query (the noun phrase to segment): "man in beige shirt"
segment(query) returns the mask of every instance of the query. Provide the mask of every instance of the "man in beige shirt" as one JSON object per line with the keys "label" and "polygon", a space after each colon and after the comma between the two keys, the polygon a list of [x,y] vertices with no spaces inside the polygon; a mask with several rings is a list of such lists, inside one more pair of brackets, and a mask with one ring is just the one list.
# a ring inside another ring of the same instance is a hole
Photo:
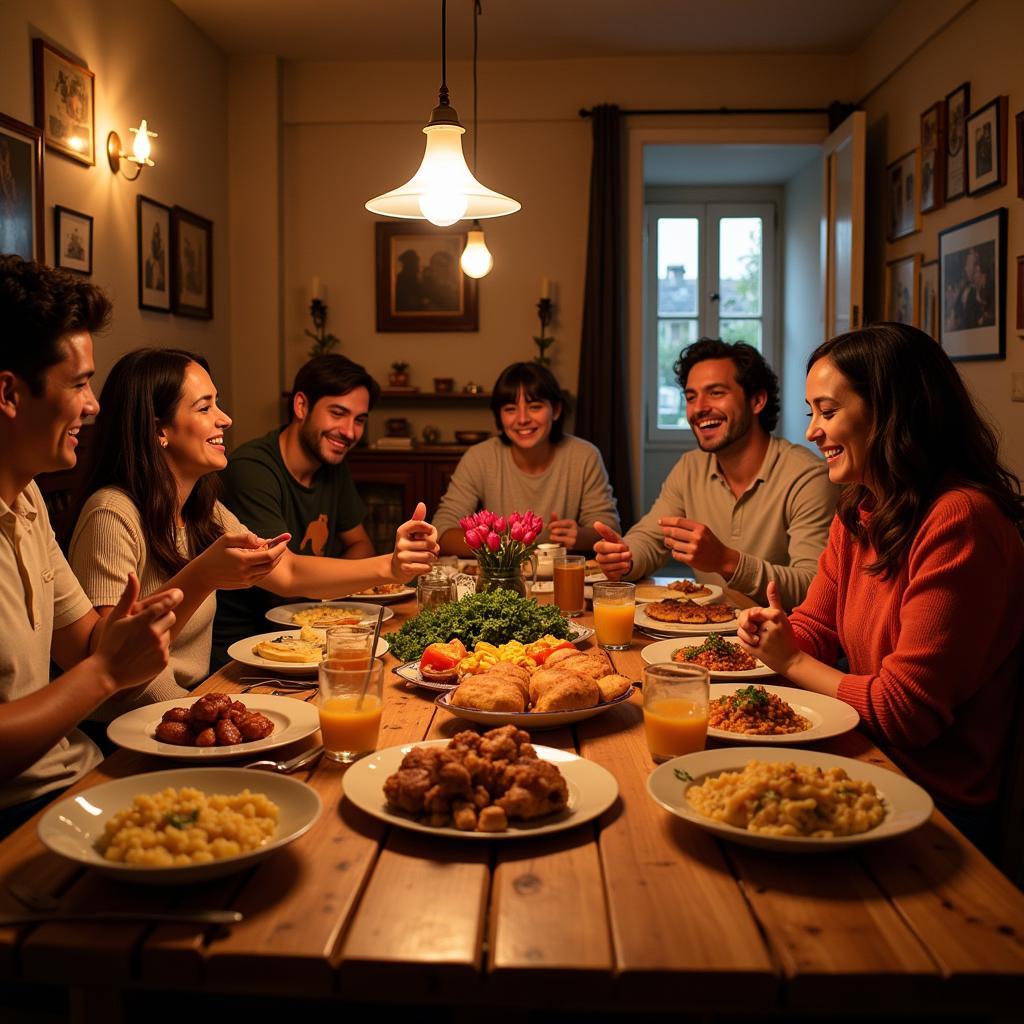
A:
{"label": "man in beige shirt", "polygon": [[[118,604],[103,626],[58,548],[34,475],[75,467],[77,438],[83,419],[99,409],[89,383],[94,371],[91,334],[106,324],[111,306],[101,291],[71,274],[11,256],[0,256],[0,633],[4,641],[0,648],[0,836],[13,829],[59,789],[76,781],[99,761],[99,750],[74,726],[99,704],[119,690],[140,685],[160,671],[167,662],[168,634],[181,593],[172,589],[138,602],[139,584],[130,576]],[[51,657],[65,672],[51,681],[49,675]]]}
{"label": "man in beige shirt", "polygon": [[683,455],[669,474],[652,508],[623,538],[603,524],[594,524],[603,539],[595,546],[596,556],[608,578],[640,578],[656,570],[668,555],[692,568],[698,580],[726,585],[764,604],[768,581],[774,580],[787,610],[800,603],[815,572],[818,558],[825,546],[839,491],[828,481],[826,463],[805,448],[771,436],[779,413],[778,380],[759,352],[749,345],[704,338],[684,349],[675,368],[686,400],[687,418],[700,448]]}

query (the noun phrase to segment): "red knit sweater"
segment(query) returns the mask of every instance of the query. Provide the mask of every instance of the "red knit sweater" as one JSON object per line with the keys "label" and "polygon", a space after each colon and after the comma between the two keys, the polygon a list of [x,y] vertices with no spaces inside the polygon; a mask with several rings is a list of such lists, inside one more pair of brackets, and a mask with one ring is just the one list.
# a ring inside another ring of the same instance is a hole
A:
{"label": "red knit sweater", "polygon": [[910,548],[905,565],[896,577],[885,581],[862,570],[876,557],[874,551],[857,543],[837,517],[832,523],[829,541],[804,601],[790,616],[799,647],[827,664],[835,664],[840,648],[846,653],[851,671],[841,679],[837,697],[854,707],[875,739],[904,772],[940,799],[954,806],[980,806],[994,801],[1016,694],[1024,621],[1024,544],[1014,526],[990,499],[975,490],[950,490],[939,497],[928,512]]}

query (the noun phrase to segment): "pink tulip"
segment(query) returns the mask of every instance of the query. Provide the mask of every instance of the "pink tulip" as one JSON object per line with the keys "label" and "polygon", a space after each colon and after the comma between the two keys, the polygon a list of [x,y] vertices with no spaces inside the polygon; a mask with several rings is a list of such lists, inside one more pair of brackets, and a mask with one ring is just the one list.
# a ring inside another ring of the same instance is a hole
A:
{"label": "pink tulip", "polygon": [[536,530],[530,530],[524,534],[522,539],[524,544],[529,545],[533,543],[536,538],[538,534]]}
{"label": "pink tulip", "polygon": [[479,547],[482,542],[482,538],[478,530],[472,528],[466,531],[465,536],[466,542],[470,548],[475,549]]}
{"label": "pink tulip", "polygon": [[513,525],[521,520],[521,517],[520,513],[514,511],[508,515],[508,521],[510,525]]}
{"label": "pink tulip", "polygon": [[497,551],[501,543],[501,537],[496,533],[492,532],[487,535],[486,541],[488,547],[492,552]]}
{"label": "pink tulip", "polygon": [[492,525],[492,529],[499,534],[505,531],[506,525],[505,517],[499,516],[494,519]]}
{"label": "pink tulip", "polygon": [[523,540],[526,532],[524,527],[520,522],[516,522],[511,526],[510,535],[512,540],[518,542]]}
{"label": "pink tulip", "polygon": [[474,528],[476,524],[474,519],[470,516],[466,516],[459,520],[460,527],[465,531]]}

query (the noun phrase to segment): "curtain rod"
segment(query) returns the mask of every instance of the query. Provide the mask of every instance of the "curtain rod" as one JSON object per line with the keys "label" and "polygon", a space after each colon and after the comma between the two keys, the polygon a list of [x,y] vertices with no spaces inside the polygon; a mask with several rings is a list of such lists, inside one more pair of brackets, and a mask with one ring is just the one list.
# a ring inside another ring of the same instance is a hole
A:
{"label": "curtain rod", "polygon": [[[811,115],[829,115],[832,107],[826,108],[733,108],[721,107],[717,108],[638,109],[621,109],[617,112],[623,116],[707,115],[783,115],[788,114]],[[587,118],[593,115],[595,108],[581,108],[578,115],[582,118]]]}

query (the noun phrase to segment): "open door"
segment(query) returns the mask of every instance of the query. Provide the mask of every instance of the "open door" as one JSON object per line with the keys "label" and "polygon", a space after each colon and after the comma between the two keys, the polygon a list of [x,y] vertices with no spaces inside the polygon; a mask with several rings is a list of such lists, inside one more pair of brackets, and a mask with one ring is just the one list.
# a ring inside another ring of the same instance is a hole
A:
{"label": "open door", "polygon": [[861,326],[863,322],[863,306],[866,113],[857,110],[847,118],[822,144],[823,187],[822,192],[823,204],[820,235],[822,280],[824,301],[824,340]]}

